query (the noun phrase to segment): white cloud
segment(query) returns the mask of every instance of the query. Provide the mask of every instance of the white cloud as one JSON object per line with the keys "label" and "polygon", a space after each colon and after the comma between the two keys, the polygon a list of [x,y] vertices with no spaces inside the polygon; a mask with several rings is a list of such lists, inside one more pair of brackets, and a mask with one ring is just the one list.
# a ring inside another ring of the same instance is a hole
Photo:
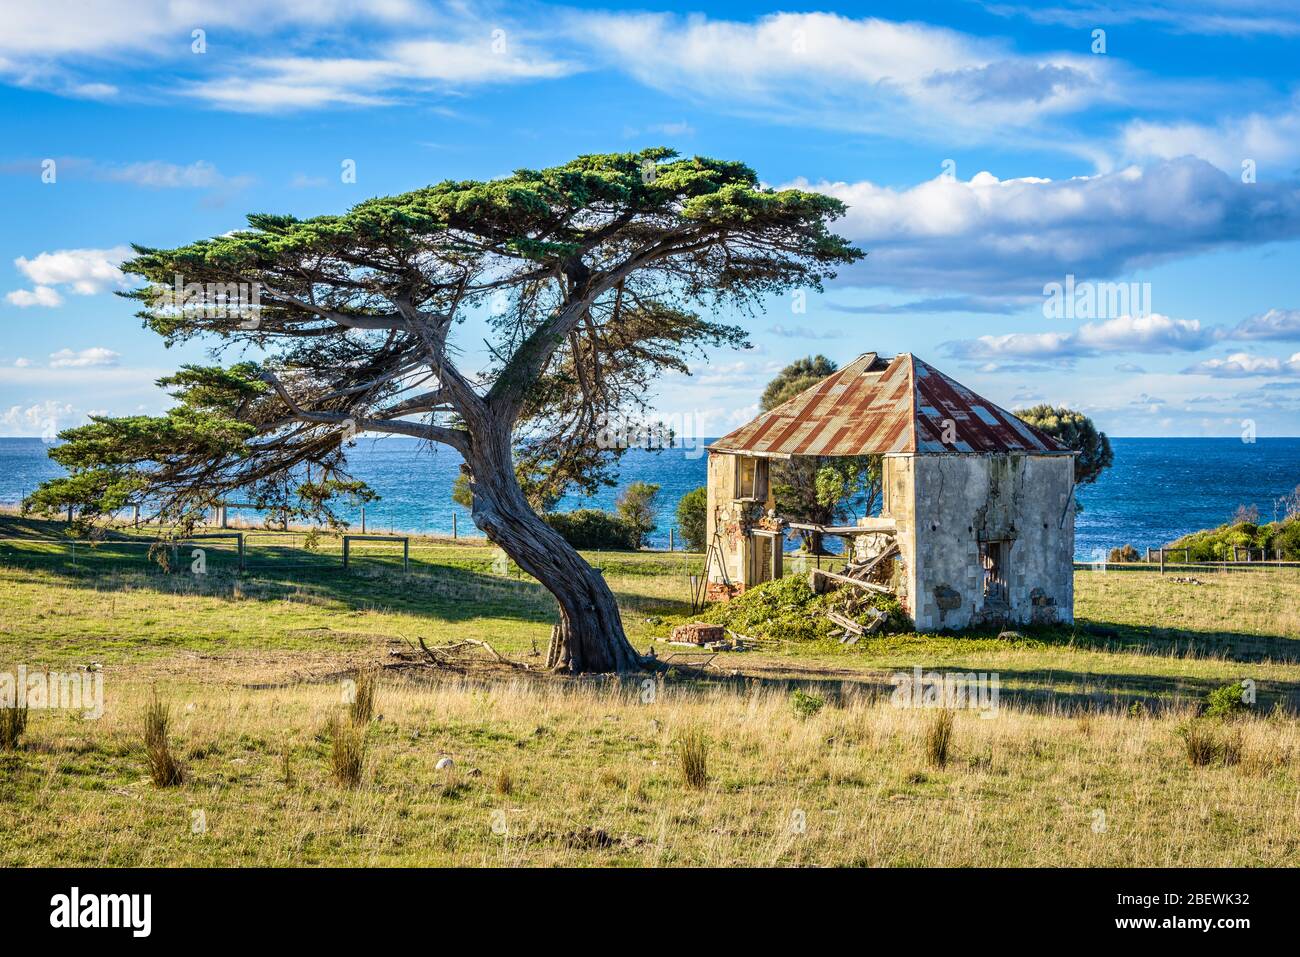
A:
{"label": "white cloud", "polygon": [[34,290],[16,290],[5,295],[8,301],[20,307],[35,306],[55,307],[61,304],[62,298],[53,287],[60,286],[79,295],[94,295],[115,287],[125,287],[124,277],[118,266],[133,253],[129,246],[118,246],[108,249],[67,249],[41,253],[33,258],[19,257],[14,261],[17,268],[36,285]]}
{"label": "white cloud", "polygon": [[55,368],[78,368],[112,366],[117,364],[121,354],[103,347],[92,347],[78,351],[63,349],[50,355],[50,367]]}
{"label": "white cloud", "polygon": [[1300,341],[1300,309],[1279,309],[1275,308],[1243,320],[1233,329],[1231,337],[1235,339],[1252,340],[1267,340]]}
{"label": "white cloud", "polygon": [[51,439],[61,430],[76,423],[81,417],[72,405],[54,400],[47,400],[28,406],[14,405],[0,415],[0,434],[7,437],[40,436]]}
{"label": "white cloud", "polygon": [[1288,108],[1275,114],[1253,113],[1243,116],[1226,118],[1213,124],[1183,122],[1165,123],[1138,119],[1129,121],[1123,129],[1121,143],[1125,156],[1137,161],[1164,160],[1187,156],[1201,157],[1236,177],[1242,175],[1244,162],[1253,160],[1255,179],[1276,178],[1289,175],[1300,154],[1300,98],[1293,100]]}
{"label": "white cloud", "polygon": [[56,307],[62,304],[62,298],[56,290],[48,286],[38,285],[32,290],[22,289],[15,290],[6,294],[6,301],[21,308],[25,308],[34,306],[49,307]]}
{"label": "white cloud", "polygon": [[960,340],[942,344],[945,351],[955,357],[970,360],[1016,359],[1049,362],[1070,362],[1076,359],[1106,353],[1164,353],[1180,351],[1194,351],[1208,347],[1222,337],[1219,327],[1203,327],[1198,320],[1173,319],[1158,313],[1145,316],[1124,316],[1102,322],[1085,324],[1076,330],[988,335],[971,340]]}
{"label": "white cloud", "polygon": [[96,174],[106,180],[129,183],[150,188],[210,188],[245,185],[250,181],[248,177],[227,178],[214,165],[205,161],[197,161],[185,166],[154,160],[134,163],[122,167],[102,169]]}
{"label": "white cloud", "polygon": [[1206,360],[1186,369],[1186,373],[1206,375],[1223,378],[1236,378],[1258,376],[1300,376],[1300,351],[1285,359],[1278,357],[1260,356],[1238,351],[1225,357]]}
{"label": "white cloud", "polygon": [[1071,275],[1093,278],[1108,277],[1168,259],[1218,249],[1300,237],[1300,192],[1290,183],[1244,185],[1203,160],[1188,158],[1057,181],[1039,178],[1000,179],[985,171],[965,180],[939,177],[902,190],[869,182],[792,182],[793,186],[818,190],[843,200],[850,209],[832,228],[854,240],[869,253],[865,260],[841,271],[841,278],[858,284],[996,295],[1040,294],[1044,284]]}
{"label": "white cloud", "polygon": [[1023,127],[1046,115],[1073,110],[1109,97],[1117,65],[1102,58],[1055,53],[1019,56],[1002,43],[923,23],[851,18],[831,13],[777,13],[749,22],[655,14],[582,14],[571,14],[565,25],[570,36],[590,44],[590,55],[656,89],[725,104],[734,109],[761,110],[771,117],[874,132],[887,122],[892,129],[924,127],[932,133],[949,137],[962,130],[986,136],[992,127]]}
{"label": "white cloud", "polygon": [[237,111],[264,112],[324,107],[329,105],[382,106],[397,102],[395,95],[407,90],[443,89],[461,85],[499,83],[560,77],[580,69],[576,64],[555,59],[535,50],[509,32],[494,35],[476,23],[456,39],[407,39],[380,47],[375,58],[288,57],[249,58],[238,74],[190,84],[182,92],[220,108]]}

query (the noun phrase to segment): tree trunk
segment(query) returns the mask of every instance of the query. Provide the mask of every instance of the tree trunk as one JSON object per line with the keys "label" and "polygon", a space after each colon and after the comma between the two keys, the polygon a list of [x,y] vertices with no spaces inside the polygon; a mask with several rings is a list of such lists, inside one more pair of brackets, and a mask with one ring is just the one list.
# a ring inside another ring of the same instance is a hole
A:
{"label": "tree trunk", "polygon": [[560,621],[553,630],[546,667],[571,674],[638,671],[644,667],[642,656],[635,651],[625,636],[615,598],[600,573],[591,567],[559,534],[539,518],[528,503],[516,479],[508,431],[495,422],[473,431],[473,444],[467,459],[473,496],[472,515],[477,526],[526,572],[538,580],[555,598],[560,608]]}

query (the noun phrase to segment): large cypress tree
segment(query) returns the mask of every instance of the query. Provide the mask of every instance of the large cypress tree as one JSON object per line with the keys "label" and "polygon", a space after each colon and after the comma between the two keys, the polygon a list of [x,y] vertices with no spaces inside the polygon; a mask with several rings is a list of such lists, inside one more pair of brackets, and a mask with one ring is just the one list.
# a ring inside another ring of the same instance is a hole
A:
{"label": "large cypress tree", "polygon": [[[705,345],[744,344],[744,330],[698,316],[699,306],[749,306],[792,287],[813,287],[862,254],[826,227],[844,208],[836,199],[808,191],[766,189],[748,166],[654,149],[637,153],[583,156],[561,166],[490,181],[444,182],[401,195],[366,201],[340,216],[249,215],[249,228],[173,249],[142,248],[122,268],[148,283],[135,291],[145,322],[170,343],[200,338],[214,343],[214,359],[233,346],[250,346],[254,358],[226,366],[191,366],[162,381],[179,403],[162,417],[103,418],[65,432],[53,454],[72,474],[44,485],[29,501],[36,508],[78,507],[84,520],[99,520],[130,500],[147,499],[181,534],[208,508],[237,491],[280,513],[337,522],[331,504],[341,494],[361,491],[346,471],[346,447],[357,432],[401,434],[451,446],[464,457],[477,526],[556,597],[560,613],[547,664],[569,672],[626,671],[642,665],[624,633],[613,596],[601,577],[528,505],[573,484],[588,488],[606,479],[623,446],[609,423],[636,419],[657,373],[685,369],[688,354]],[[491,365],[478,372],[462,367],[456,324],[477,309],[491,309]],[[257,292],[252,310],[226,308],[244,289]],[[180,285],[195,291],[183,302],[161,294]]]}

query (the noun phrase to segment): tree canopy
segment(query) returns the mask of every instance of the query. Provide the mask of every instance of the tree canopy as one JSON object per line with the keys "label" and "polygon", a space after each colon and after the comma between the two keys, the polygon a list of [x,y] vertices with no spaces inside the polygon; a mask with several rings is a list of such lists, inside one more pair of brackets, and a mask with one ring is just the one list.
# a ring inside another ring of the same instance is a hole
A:
{"label": "tree canopy", "polygon": [[1053,407],[1048,404],[1040,404],[1030,408],[1016,411],[1015,415],[1052,436],[1069,448],[1080,453],[1075,459],[1075,483],[1081,485],[1094,483],[1102,472],[1113,464],[1113,452],[1108,438],[1104,432],[1099,431],[1087,415],[1064,407]]}

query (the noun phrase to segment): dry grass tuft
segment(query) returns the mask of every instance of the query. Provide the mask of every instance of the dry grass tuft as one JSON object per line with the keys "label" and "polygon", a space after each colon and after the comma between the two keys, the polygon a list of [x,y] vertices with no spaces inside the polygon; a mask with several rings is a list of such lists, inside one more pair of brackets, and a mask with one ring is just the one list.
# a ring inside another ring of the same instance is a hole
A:
{"label": "dry grass tuft", "polygon": [[168,737],[170,722],[170,708],[155,696],[146,708],[144,719],[144,740],[146,756],[152,780],[157,787],[179,786],[184,780],[183,770],[171,752]]}
{"label": "dry grass tuft", "polygon": [[366,724],[373,718],[377,683],[377,672],[373,669],[365,669],[357,672],[355,679],[355,696],[348,707],[352,722],[358,724]]}
{"label": "dry grass tuft", "polygon": [[28,708],[15,706],[11,707],[0,708],[0,750],[13,750],[17,748],[20,739],[26,728],[28,716]]}
{"label": "dry grass tuft", "polygon": [[953,711],[945,709],[935,712],[927,725],[925,733],[925,754],[928,762],[932,767],[943,768],[948,763],[953,734],[955,716]]}
{"label": "dry grass tuft", "polygon": [[330,752],[330,765],[335,781],[348,788],[356,788],[361,784],[368,747],[367,725],[335,719],[330,726],[331,747]]}
{"label": "dry grass tuft", "polygon": [[699,790],[705,788],[709,781],[708,763],[709,741],[703,731],[697,727],[691,726],[682,730],[675,741],[683,783],[689,788]]}

